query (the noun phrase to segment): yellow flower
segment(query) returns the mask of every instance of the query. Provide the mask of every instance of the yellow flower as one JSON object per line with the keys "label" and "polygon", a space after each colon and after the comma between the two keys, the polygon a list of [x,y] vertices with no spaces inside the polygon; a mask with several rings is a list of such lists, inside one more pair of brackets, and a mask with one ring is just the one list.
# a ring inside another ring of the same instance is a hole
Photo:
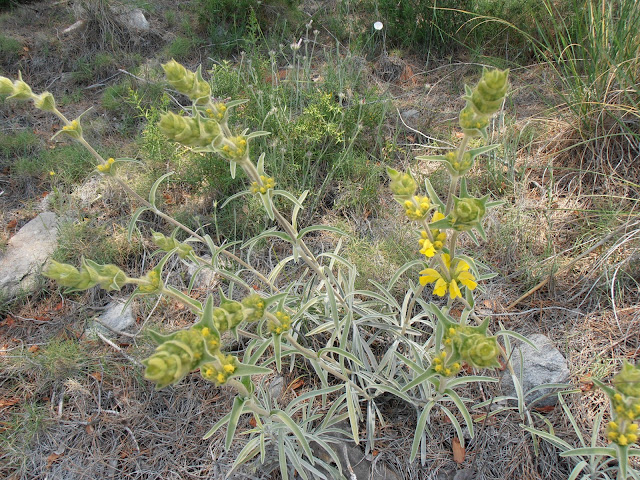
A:
{"label": "yellow flower", "polygon": [[472,273],[468,272],[470,266],[463,260],[457,258],[454,269],[451,268],[451,260],[449,254],[442,254],[442,258],[450,275],[451,280],[448,280],[440,274],[441,273],[431,267],[421,271],[420,284],[424,286],[429,283],[434,283],[434,288],[433,293],[438,296],[442,297],[448,292],[452,299],[463,296],[458,283],[466,286],[469,290],[473,290],[478,286]]}

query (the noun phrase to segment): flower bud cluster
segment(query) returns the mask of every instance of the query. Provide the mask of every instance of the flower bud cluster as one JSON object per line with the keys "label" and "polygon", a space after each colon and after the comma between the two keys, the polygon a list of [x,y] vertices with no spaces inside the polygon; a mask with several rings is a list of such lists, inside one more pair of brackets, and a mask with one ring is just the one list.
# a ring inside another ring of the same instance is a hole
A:
{"label": "flower bud cluster", "polygon": [[607,438],[611,441],[621,446],[625,446],[633,444],[638,441],[638,424],[625,422],[624,430],[621,430],[620,425],[614,421],[610,421],[607,427]]}
{"label": "flower bud cluster", "polygon": [[176,240],[173,236],[167,238],[163,233],[152,231],[152,240],[162,251],[169,252],[176,249],[176,252],[181,259],[185,259],[187,256],[193,252],[193,247],[185,243],[180,242]]}
{"label": "flower bud cluster", "polygon": [[496,337],[490,336],[480,333],[475,333],[467,334],[461,333],[458,340],[459,344],[458,349],[463,360],[472,366],[479,368],[486,368],[499,366],[497,359],[500,353],[500,349],[497,343]]}
{"label": "flower bud cluster", "polygon": [[454,206],[451,213],[451,223],[453,228],[460,231],[463,230],[469,230],[479,225],[486,212],[486,199],[481,199],[469,197],[462,198],[454,198]]}
{"label": "flower bud cluster", "polygon": [[97,165],[96,168],[99,171],[104,174],[108,174],[113,172],[113,167],[115,163],[115,159],[114,158],[110,158],[103,164]]}
{"label": "flower bud cluster", "polygon": [[155,268],[150,271],[143,277],[141,279],[144,283],[138,285],[138,292],[146,294],[158,294],[162,292],[164,286],[162,281],[161,272]]}
{"label": "flower bud cluster", "polygon": [[234,356],[224,354],[220,351],[221,343],[220,333],[238,325],[241,321],[256,322],[264,317],[266,304],[258,294],[252,294],[237,303],[223,297],[221,307],[215,308],[209,302],[200,321],[190,328],[165,337],[159,336],[159,344],[152,356],[142,362],[146,365],[145,378],[157,383],[157,388],[161,388],[182,379],[186,374],[199,368],[202,376],[219,386],[226,383],[230,376],[237,372],[238,361]]}
{"label": "flower bud cluster", "polygon": [[446,377],[452,377],[456,375],[460,371],[461,365],[458,361],[451,361],[451,358],[446,351],[441,351],[439,355],[432,362],[434,371]]}
{"label": "flower bud cluster", "polygon": [[222,385],[226,383],[229,378],[237,369],[237,359],[231,355],[226,355],[219,353],[217,356],[217,362],[209,362],[200,366],[200,373],[203,378],[212,382],[217,385]]}
{"label": "flower bud cluster", "polygon": [[217,103],[213,103],[209,109],[208,107],[205,111],[208,117],[214,119],[218,121],[223,121],[227,112],[227,106],[223,103],[219,102]]}
{"label": "flower bud cluster", "polygon": [[256,194],[258,193],[262,194],[266,194],[269,189],[273,189],[275,186],[275,180],[273,177],[269,177],[264,175],[260,175],[260,182],[252,182],[250,189],[252,193]]}
{"label": "flower bud cluster", "polygon": [[269,332],[276,335],[280,335],[289,331],[291,327],[291,317],[285,312],[281,311],[277,311],[274,316],[270,316],[267,324],[267,328]]}
{"label": "flower bud cluster", "polygon": [[484,69],[481,79],[474,89],[472,90],[467,87],[467,94],[463,98],[467,101],[466,105],[460,114],[459,123],[465,134],[473,136],[481,135],[486,137],[486,128],[489,122],[489,118],[500,109],[508,88],[508,70],[488,70]]}
{"label": "flower bud cluster", "polygon": [[157,347],[153,355],[142,362],[146,367],[145,378],[156,383],[158,388],[162,388],[181,379],[191,371],[195,369],[203,358],[205,353],[204,337],[200,330],[192,328],[187,330],[178,331]]}
{"label": "flower bud cluster", "polygon": [[424,220],[428,214],[429,210],[431,207],[430,199],[427,196],[415,195],[409,200],[405,200],[403,204],[405,209],[405,213],[410,220],[415,220],[417,221]]}
{"label": "flower bud cluster", "polygon": [[81,264],[80,270],[71,265],[61,263],[51,260],[50,264],[43,273],[43,275],[56,281],[61,285],[69,288],[73,291],[78,290],[85,290],[97,285],[106,290],[120,290],[128,281],[128,279],[123,271],[117,266],[112,264],[102,265],[83,258]]}
{"label": "flower bud cluster", "polygon": [[473,157],[469,152],[465,152],[459,160],[459,151],[457,150],[446,153],[444,156],[448,163],[449,169],[451,172],[458,176],[461,176],[465,174],[470,170],[473,165]]}
{"label": "flower bud cluster", "polygon": [[79,119],[74,119],[74,120],[63,126],[61,132],[66,134],[75,139],[80,139],[83,135],[83,130],[81,125]]}
{"label": "flower bud cluster", "polygon": [[172,60],[161,66],[165,72],[167,80],[171,86],[188,97],[197,104],[205,104],[210,101],[211,87],[202,77],[199,71],[195,72],[191,72],[174,60]]}
{"label": "flower bud cluster", "polygon": [[612,379],[613,387],[603,385],[598,383],[601,388],[603,388],[611,400],[612,412],[614,419],[607,425],[607,438],[623,448],[638,441],[638,432],[639,426],[636,422],[640,419],[640,365],[635,366],[625,361],[621,371]]}
{"label": "flower bud cluster", "polygon": [[417,189],[417,183],[409,173],[399,172],[390,168],[386,169],[391,180],[390,185],[390,189],[400,203],[405,200],[410,200],[414,195]]}
{"label": "flower bud cluster", "polygon": [[223,146],[219,149],[219,153],[223,156],[229,160],[236,161],[242,160],[245,156],[247,151],[247,139],[242,135],[225,138],[223,141]]}
{"label": "flower bud cluster", "polygon": [[214,120],[205,119],[199,116],[191,117],[187,117],[175,114],[172,112],[168,112],[162,115],[158,125],[161,131],[170,139],[178,142],[190,147],[206,147],[213,143],[219,143],[219,139],[221,132],[219,124]]}
{"label": "flower bud cluster", "polygon": [[475,368],[491,368],[500,366],[498,359],[502,352],[495,336],[488,335],[488,321],[477,327],[459,325],[451,320],[440,318],[443,328],[442,343],[443,347],[442,358],[447,360],[441,364],[443,369],[437,369],[438,363],[434,363],[434,371],[449,376],[445,368],[449,368],[451,372],[457,373],[460,368],[460,364],[464,362]]}
{"label": "flower bud cluster", "polygon": [[221,302],[220,307],[213,309],[213,324],[218,331],[222,332],[236,328],[242,321],[253,322],[257,321],[263,318],[266,305],[259,295],[253,294],[245,298],[240,302],[224,298]]}
{"label": "flower bud cluster", "polygon": [[264,317],[265,311],[266,306],[264,300],[257,294],[251,294],[243,299],[241,302],[243,308],[244,320],[249,323],[256,322],[260,320]]}

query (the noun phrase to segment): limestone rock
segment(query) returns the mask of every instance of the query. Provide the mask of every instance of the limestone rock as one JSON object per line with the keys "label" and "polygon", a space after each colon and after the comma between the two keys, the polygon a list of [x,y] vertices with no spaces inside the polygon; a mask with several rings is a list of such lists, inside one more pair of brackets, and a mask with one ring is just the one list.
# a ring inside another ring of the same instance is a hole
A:
{"label": "limestone rock", "polygon": [[115,332],[120,332],[135,324],[135,318],[131,302],[125,309],[126,299],[115,299],[108,304],[104,312],[98,318],[98,322],[92,322],[89,326],[89,331],[99,332],[105,334],[112,334]]}
{"label": "limestone rock", "polygon": [[9,240],[7,248],[4,253],[0,255],[0,294],[6,297],[13,297],[21,291],[31,291],[34,287],[37,274],[49,258],[57,246],[57,240],[59,219],[54,212],[43,212],[26,224]]}
{"label": "limestone rock", "polygon": [[[535,387],[551,383],[559,384],[567,382],[570,374],[565,357],[552,343],[548,337],[542,334],[534,334],[527,338],[536,345],[537,349],[527,344],[523,343],[516,346],[510,359],[515,372],[518,377],[522,364],[523,375],[520,379],[524,393]],[[557,397],[553,395],[554,389],[544,388],[526,395],[525,401],[529,406],[535,402],[535,406],[541,407],[556,405]],[[503,390],[506,395],[515,396],[516,392],[510,375],[505,375],[502,382]]]}

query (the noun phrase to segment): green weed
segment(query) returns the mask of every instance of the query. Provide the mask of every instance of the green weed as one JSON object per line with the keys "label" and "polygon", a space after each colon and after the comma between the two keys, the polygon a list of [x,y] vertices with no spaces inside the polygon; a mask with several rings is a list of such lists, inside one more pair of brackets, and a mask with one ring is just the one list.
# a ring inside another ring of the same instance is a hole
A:
{"label": "green weed", "polygon": [[7,64],[15,62],[19,57],[22,52],[22,43],[16,39],[0,34],[0,64]]}

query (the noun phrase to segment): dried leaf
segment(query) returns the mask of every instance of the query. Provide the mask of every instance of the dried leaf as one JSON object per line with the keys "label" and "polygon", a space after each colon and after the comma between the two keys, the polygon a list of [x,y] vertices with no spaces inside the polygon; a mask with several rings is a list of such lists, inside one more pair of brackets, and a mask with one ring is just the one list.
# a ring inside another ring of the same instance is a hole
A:
{"label": "dried leaf", "polygon": [[296,390],[303,386],[304,384],[304,379],[302,378],[297,378],[289,384],[288,389],[289,390]]}
{"label": "dried leaf", "polygon": [[585,375],[579,379],[580,384],[580,388],[582,392],[586,392],[590,391],[594,388],[594,384],[591,378],[591,375]]}
{"label": "dried leaf", "polygon": [[552,412],[555,408],[555,406],[551,405],[549,406],[547,406],[533,407],[533,410],[540,413],[547,413]]}
{"label": "dried leaf", "polygon": [[38,351],[40,347],[37,345],[33,345],[29,347],[28,350],[29,353],[34,353]]}
{"label": "dried leaf", "polygon": [[4,408],[12,406],[20,402],[22,400],[18,397],[12,397],[8,398],[0,398],[0,408]]}
{"label": "dried leaf", "polygon": [[453,458],[456,463],[461,464],[464,462],[466,451],[464,447],[463,448],[460,441],[456,436],[452,442]]}
{"label": "dried leaf", "polygon": [[17,219],[13,219],[6,224],[6,228],[8,229],[12,229],[16,227],[17,225]]}
{"label": "dried leaf", "polygon": [[51,453],[47,458],[47,463],[46,468],[50,468],[52,464],[56,462],[62,455],[60,454],[55,453]]}

